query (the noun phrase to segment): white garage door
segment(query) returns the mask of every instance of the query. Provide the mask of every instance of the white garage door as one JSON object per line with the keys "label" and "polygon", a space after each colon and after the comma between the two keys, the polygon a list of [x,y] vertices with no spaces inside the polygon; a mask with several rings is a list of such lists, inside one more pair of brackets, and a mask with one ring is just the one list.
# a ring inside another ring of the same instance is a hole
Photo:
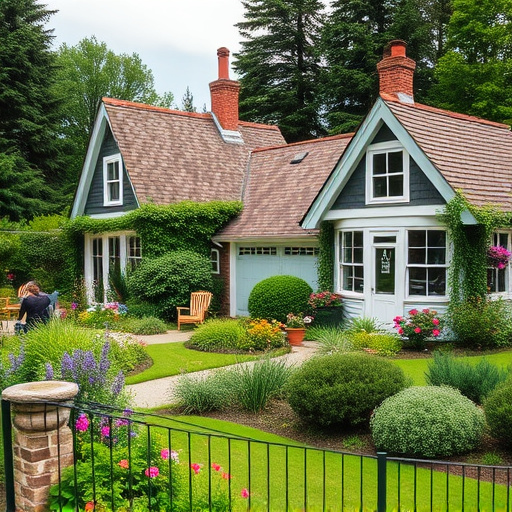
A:
{"label": "white garage door", "polygon": [[318,247],[290,246],[259,246],[239,245],[236,249],[237,253],[236,264],[236,289],[237,315],[247,316],[249,313],[247,308],[249,295],[255,285],[263,279],[276,275],[293,275],[304,279],[315,291],[317,287],[317,271],[316,264],[318,252]]}

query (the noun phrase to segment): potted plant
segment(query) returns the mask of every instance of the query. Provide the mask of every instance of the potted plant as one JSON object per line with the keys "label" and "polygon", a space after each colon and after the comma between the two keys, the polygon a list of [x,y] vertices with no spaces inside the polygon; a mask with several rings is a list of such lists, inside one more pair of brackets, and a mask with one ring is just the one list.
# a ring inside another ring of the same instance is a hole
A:
{"label": "potted plant", "polygon": [[326,290],[312,293],[309,298],[308,303],[312,310],[315,321],[315,325],[324,326],[330,325],[335,326],[339,326],[343,322],[342,295]]}
{"label": "potted plant", "polygon": [[299,346],[301,345],[305,335],[306,325],[310,324],[314,319],[310,316],[305,316],[301,313],[297,314],[289,313],[286,318],[285,329],[287,336],[289,344],[295,346]]}
{"label": "potted plant", "polygon": [[508,264],[510,260],[511,254],[505,247],[499,246],[490,246],[487,251],[487,255],[488,261],[490,266],[497,269],[504,269]]}

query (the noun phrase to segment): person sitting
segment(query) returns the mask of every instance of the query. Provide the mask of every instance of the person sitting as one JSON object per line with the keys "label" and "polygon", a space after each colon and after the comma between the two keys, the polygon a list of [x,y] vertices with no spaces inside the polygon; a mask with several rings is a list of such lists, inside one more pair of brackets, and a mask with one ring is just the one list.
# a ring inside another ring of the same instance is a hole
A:
{"label": "person sitting", "polygon": [[50,316],[48,306],[50,305],[51,301],[48,295],[42,293],[38,285],[32,282],[26,285],[25,295],[21,304],[18,318],[18,322],[20,322],[26,313],[26,330],[34,327],[40,322],[44,323],[48,322]]}

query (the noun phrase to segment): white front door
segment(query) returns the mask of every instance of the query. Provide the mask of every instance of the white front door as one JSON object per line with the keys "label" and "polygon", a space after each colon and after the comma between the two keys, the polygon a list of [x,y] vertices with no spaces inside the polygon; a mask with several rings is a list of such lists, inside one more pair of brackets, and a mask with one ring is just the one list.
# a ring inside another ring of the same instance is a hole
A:
{"label": "white front door", "polygon": [[371,316],[383,323],[390,324],[397,313],[397,295],[396,262],[397,253],[396,234],[374,234],[372,246],[372,277],[371,300]]}

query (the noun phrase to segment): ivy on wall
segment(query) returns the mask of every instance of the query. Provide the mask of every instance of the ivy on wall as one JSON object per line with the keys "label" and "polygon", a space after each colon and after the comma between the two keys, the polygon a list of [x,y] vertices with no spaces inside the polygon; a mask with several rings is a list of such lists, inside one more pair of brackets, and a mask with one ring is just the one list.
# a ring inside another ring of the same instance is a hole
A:
{"label": "ivy on wall", "polygon": [[[446,205],[443,212],[439,215],[441,220],[447,227],[449,237],[452,243],[452,254],[448,277],[448,284],[450,291],[450,299],[452,303],[465,301],[473,297],[484,297],[487,293],[487,252],[493,233],[500,228],[510,228],[511,214],[500,211],[496,206],[488,205],[479,207],[470,204],[459,190],[454,197]],[[477,223],[472,225],[464,224],[462,220],[462,214],[467,211],[472,214]]]}
{"label": "ivy on wall", "polygon": [[317,262],[317,266],[318,286],[320,290],[324,291],[326,290],[333,291],[334,283],[334,272],[335,256],[334,249],[335,245],[334,234],[334,225],[327,221],[322,221],[318,238],[319,242],[319,254]]}

